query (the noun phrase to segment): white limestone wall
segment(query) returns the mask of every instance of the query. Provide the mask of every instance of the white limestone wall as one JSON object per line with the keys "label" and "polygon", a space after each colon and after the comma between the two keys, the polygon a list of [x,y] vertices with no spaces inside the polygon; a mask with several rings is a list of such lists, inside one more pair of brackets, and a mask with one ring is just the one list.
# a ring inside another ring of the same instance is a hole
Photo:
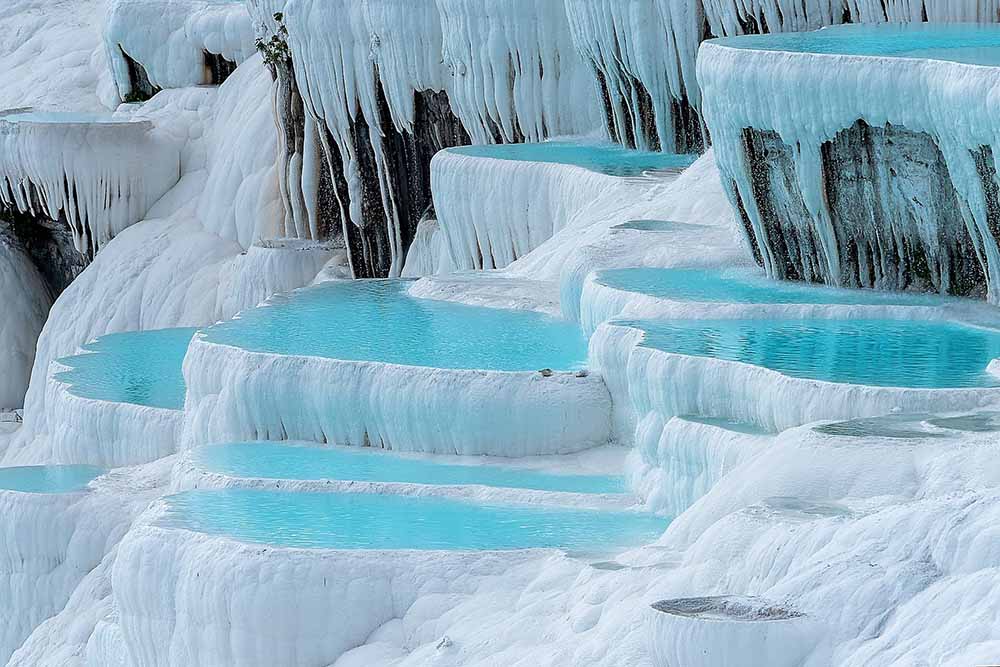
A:
{"label": "white limestone wall", "polygon": [[184,361],[187,391],[183,448],[213,443],[247,440],[293,440],[447,454],[489,455],[511,457],[577,452],[609,442],[611,402],[601,376],[562,372],[546,377],[539,372],[508,372],[441,369],[259,353],[208,342],[196,336]]}

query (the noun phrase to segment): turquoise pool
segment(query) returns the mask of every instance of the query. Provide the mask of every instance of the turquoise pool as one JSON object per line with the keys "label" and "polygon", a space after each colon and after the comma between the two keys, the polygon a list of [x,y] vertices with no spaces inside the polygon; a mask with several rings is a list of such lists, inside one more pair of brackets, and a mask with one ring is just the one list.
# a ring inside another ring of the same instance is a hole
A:
{"label": "turquoise pool", "polygon": [[905,58],[922,58],[985,65],[1000,65],[1000,26],[989,24],[940,24],[899,23],[891,24],[842,25],[809,32],[754,35],[718,39],[711,42],[730,47],[770,51],[780,51],[859,56],[885,56]]}
{"label": "turquoise pool", "polygon": [[669,352],[745,363],[763,367],[794,377],[864,385],[918,388],[965,388],[998,386],[998,381],[984,371],[991,360],[1000,357],[1000,332],[944,322],[908,321],[880,319],[854,320],[736,319],[732,320],[634,321],[625,323],[645,330],[644,346]]}
{"label": "turquoise pool", "polygon": [[625,493],[625,478],[613,476],[554,474],[494,464],[468,465],[442,463],[426,458],[403,456],[389,451],[346,447],[321,448],[284,443],[252,442],[201,447],[193,453],[193,462],[202,470],[238,477],[301,480],[321,480],[326,479],[377,482],[392,482],[439,485],[472,485],[581,493]]}
{"label": "turquoise pool", "polygon": [[742,272],[696,269],[627,268],[600,271],[596,277],[598,283],[614,288],[672,300],[718,303],[814,304],[859,305],[897,305],[924,306],[943,305],[950,300],[935,295],[883,292],[873,290],[841,289],[803,283],[770,280],[763,276]]}
{"label": "turquoise pool", "polygon": [[26,493],[57,494],[81,491],[94,479],[104,473],[103,469],[85,465],[46,465],[40,466],[8,467],[0,468],[0,490],[6,490]]}
{"label": "turquoise pool", "polygon": [[113,334],[105,336],[83,346],[84,353],[58,360],[70,369],[56,374],[57,379],[69,384],[71,393],[84,398],[170,409],[183,409],[185,395],[185,385],[182,372],[183,359],[196,329],[182,328]]}
{"label": "turquoise pool", "polygon": [[242,541],[306,548],[396,550],[506,550],[530,548],[558,548],[573,551],[600,550],[645,544],[658,538],[666,528],[669,520],[649,514],[512,506],[492,506],[449,500],[388,495],[327,493],[297,493],[235,489],[189,491],[167,498],[168,510],[162,525],[235,538]]}
{"label": "turquoise pool", "polygon": [[688,168],[695,160],[697,155],[675,154],[630,150],[616,144],[590,143],[571,141],[551,141],[539,143],[464,146],[446,149],[454,153],[467,156],[505,160],[550,163],[571,165],[612,176],[626,177],[639,176],[648,171]]}
{"label": "turquoise pool", "polygon": [[313,356],[352,361],[373,361],[423,367],[508,371],[573,370],[584,367],[587,355],[587,341],[577,325],[534,312],[485,308],[443,301],[412,298],[405,292],[410,282],[402,279],[329,282],[273,299],[270,306],[247,311],[238,318],[206,329],[203,335],[207,341],[273,354]]}

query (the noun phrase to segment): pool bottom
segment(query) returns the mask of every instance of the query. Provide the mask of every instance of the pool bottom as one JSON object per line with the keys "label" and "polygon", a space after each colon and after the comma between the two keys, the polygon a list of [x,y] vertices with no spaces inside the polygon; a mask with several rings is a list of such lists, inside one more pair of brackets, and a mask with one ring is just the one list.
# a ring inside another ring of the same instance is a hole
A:
{"label": "pool bottom", "polygon": [[79,492],[85,490],[88,484],[104,472],[101,468],[87,465],[44,465],[40,466],[0,467],[0,491],[11,491],[23,493],[46,494],[58,494]]}
{"label": "pool bottom", "polygon": [[994,388],[998,379],[985,371],[989,363],[1000,356],[1000,332],[953,323],[880,319],[829,320],[817,319],[733,319],[729,320],[654,320],[617,322],[646,332],[642,346],[670,353],[742,363],[769,369],[791,377],[864,386],[925,389]]}
{"label": "pool bottom", "polygon": [[183,409],[185,394],[185,386],[182,370],[183,360],[196,328],[177,328],[109,334],[83,346],[81,354],[63,358],[57,361],[68,369],[55,374],[55,379],[68,384],[70,393],[81,398],[173,410]]}
{"label": "pool bottom", "polygon": [[633,268],[609,269],[598,272],[596,279],[599,284],[615,289],[676,301],[718,303],[832,305],[914,306],[941,306],[958,300],[935,295],[855,289],[842,289],[800,282],[770,280],[759,273],[742,270],[637,267]]}
{"label": "pool bottom", "polygon": [[608,511],[483,505],[445,499],[345,493],[298,493],[237,489],[188,491],[166,498],[167,510],[158,525],[233,538],[240,541],[298,548],[343,550],[500,551],[542,548],[552,548],[575,552],[599,552],[649,543],[661,535],[669,523],[665,518],[647,514]]}
{"label": "pool bottom", "polygon": [[368,362],[437,369],[515,372],[533,372],[545,369],[574,372],[585,367],[588,343],[577,324],[530,311],[480,307],[447,301],[411,297],[408,293],[412,280],[356,280],[328,282],[272,298],[266,306],[247,311],[236,319],[207,328],[198,338],[206,342],[235,347],[248,351],[287,356],[315,357],[343,361]]}

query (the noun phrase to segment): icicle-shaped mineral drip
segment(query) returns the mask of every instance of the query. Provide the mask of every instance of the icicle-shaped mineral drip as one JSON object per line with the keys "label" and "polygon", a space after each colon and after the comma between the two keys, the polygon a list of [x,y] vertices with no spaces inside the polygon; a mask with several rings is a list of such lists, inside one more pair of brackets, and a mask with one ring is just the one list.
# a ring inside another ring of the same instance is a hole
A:
{"label": "icicle-shaped mineral drip", "polygon": [[520,140],[539,141],[551,136],[585,133],[600,127],[600,111],[591,72],[573,44],[563,2],[537,2],[533,0],[437,0],[443,27],[443,55],[454,79],[450,87],[454,110],[477,143]]}
{"label": "icicle-shaped mineral drip", "polygon": [[830,285],[842,286],[839,251],[836,232],[827,207],[823,188],[824,182],[821,148],[820,144],[804,144],[800,142],[794,146],[796,171],[803,200],[811,216],[821,244],[822,257],[817,261],[825,261],[827,279]]}
{"label": "icicle-shaped mineral drip", "polygon": [[370,56],[378,67],[379,76],[396,130],[400,132],[412,132],[414,119],[414,92],[427,90],[446,91],[451,79],[442,59],[443,40],[440,15],[435,0],[365,0],[362,4],[366,24],[370,33]]}
{"label": "icicle-shaped mineral drip", "polygon": [[179,180],[180,155],[177,146],[156,134],[150,122],[110,122],[109,118],[94,122],[70,116],[63,122],[32,119],[30,112],[25,114],[0,116],[0,176],[7,185],[0,190],[5,201],[32,215],[42,214],[53,220],[64,219],[73,232],[77,251],[92,255],[113,237],[140,219],[159,198]]}
{"label": "icicle-shaped mineral drip", "polygon": [[[606,101],[611,107],[614,134],[624,142],[627,135],[634,136],[637,147],[644,149],[662,148],[670,153],[676,149],[672,105],[675,101],[686,102],[680,58],[672,28],[665,24],[657,0],[645,0],[623,3],[612,0],[564,0],[575,46],[584,59],[592,63],[604,79],[611,99]],[[643,131],[644,124],[633,80],[643,87],[651,99],[657,137],[648,138]],[[621,101],[628,109],[627,117],[623,112]]]}

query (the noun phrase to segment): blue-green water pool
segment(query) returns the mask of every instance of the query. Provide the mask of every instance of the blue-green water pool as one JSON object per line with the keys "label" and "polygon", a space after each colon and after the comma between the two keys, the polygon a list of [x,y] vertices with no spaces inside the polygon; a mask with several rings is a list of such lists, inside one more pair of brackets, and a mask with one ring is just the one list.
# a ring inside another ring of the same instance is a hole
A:
{"label": "blue-green water pool", "polygon": [[315,356],[350,361],[373,361],[423,367],[508,371],[557,370],[577,370],[585,365],[588,342],[576,324],[533,312],[485,308],[443,301],[413,298],[406,293],[409,280],[358,280],[326,283],[273,299],[270,306],[247,311],[238,318],[206,329],[203,335],[210,342],[234,346],[253,351],[285,355]]}
{"label": "blue-green water pool", "polygon": [[834,26],[810,32],[751,35],[718,39],[712,42],[729,47],[771,51],[779,51],[858,56],[885,56],[905,58],[922,58],[982,65],[1000,65],[1000,26],[989,24],[942,24],[896,23],[892,24],[861,24]]}
{"label": "blue-green water pool", "polygon": [[4,490],[27,493],[52,494],[68,493],[81,491],[94,479],[103,474],[103,470],[94,466],[80,465],[42,465],[44,466],[0,467],[0,490]]}
{"label": "blue-green water pool", "polygon": [[576,166],[607,175],[623,177],[639,176],[648,171],[688,168],[695,161],[697,155],[675,154],[630,150],[616,144],[594,143],[571,141],[549,141],[540,143],[532,143],[466,146],[446,149],[454,153],[467,156],[505,160],[564,164]]}
{"label": "blue-green water pool", "polygon": [[626,322],[645,331],[644,346],[674,353],[746,363],[770,369],[794,377],[861,385],[918,388],[965,388],[998,386],[998,380],[984,371],[990,361],[1000,356],[1000,332],[945,322],[911,321],[881,319],[857,320],[736,319],[732,320],[654,320]]}
{"label": "blue-green water pool", "polygon": [[56,379],[70,384],[70,393],[84,398],[170,409],[183,409],[185,395],[185,385],[182,372],[183,360],[190,342],[196,330],[192,328],[170,329],[109,334],[83,346],[84,353],[58,360],[70,369],[56,374]]}
{"label": "blue-green water pool", "polygon": [[193,462],[203,470],[237,477],[300,480],[337,480],[445,485],[480,485],[496,487],[579,493],[624,493],[625,482],[623,477],[595,475],[562,475],[490,463],[468,465],[439,462],[425,457],[404,456],[390,451],[345,447],[321,448],[286,443],[264,442],[249,442],[201,447],[192,454]]}
{"label": "blue-green water pool", "polygon": [[718,303],[817,304],[846,305],[884,305],[933,306],[948,303],[949,299],[934,295],[853,289],[840,289],[810,284],[770,280],[763,276],[743,271],[736,272],[713,269],[644,268],[607,269],[598,273],[596,279],[601,284],[618,289],[673,300]]}
{"label": "blue-green water pool", "polygon": [[241,541],[305,548],[397,550],[506,550],[530,548],[558,548],[573,551],[588,551],[640,545],[657,539],[667,527],[668,519],[647,514],[574,509],[483,505],[452,500],[386,495],[338,493],[298,493],[237,489],[189,491],[167,498],[168,511],[161,524],[209,534],[224,535]]}

